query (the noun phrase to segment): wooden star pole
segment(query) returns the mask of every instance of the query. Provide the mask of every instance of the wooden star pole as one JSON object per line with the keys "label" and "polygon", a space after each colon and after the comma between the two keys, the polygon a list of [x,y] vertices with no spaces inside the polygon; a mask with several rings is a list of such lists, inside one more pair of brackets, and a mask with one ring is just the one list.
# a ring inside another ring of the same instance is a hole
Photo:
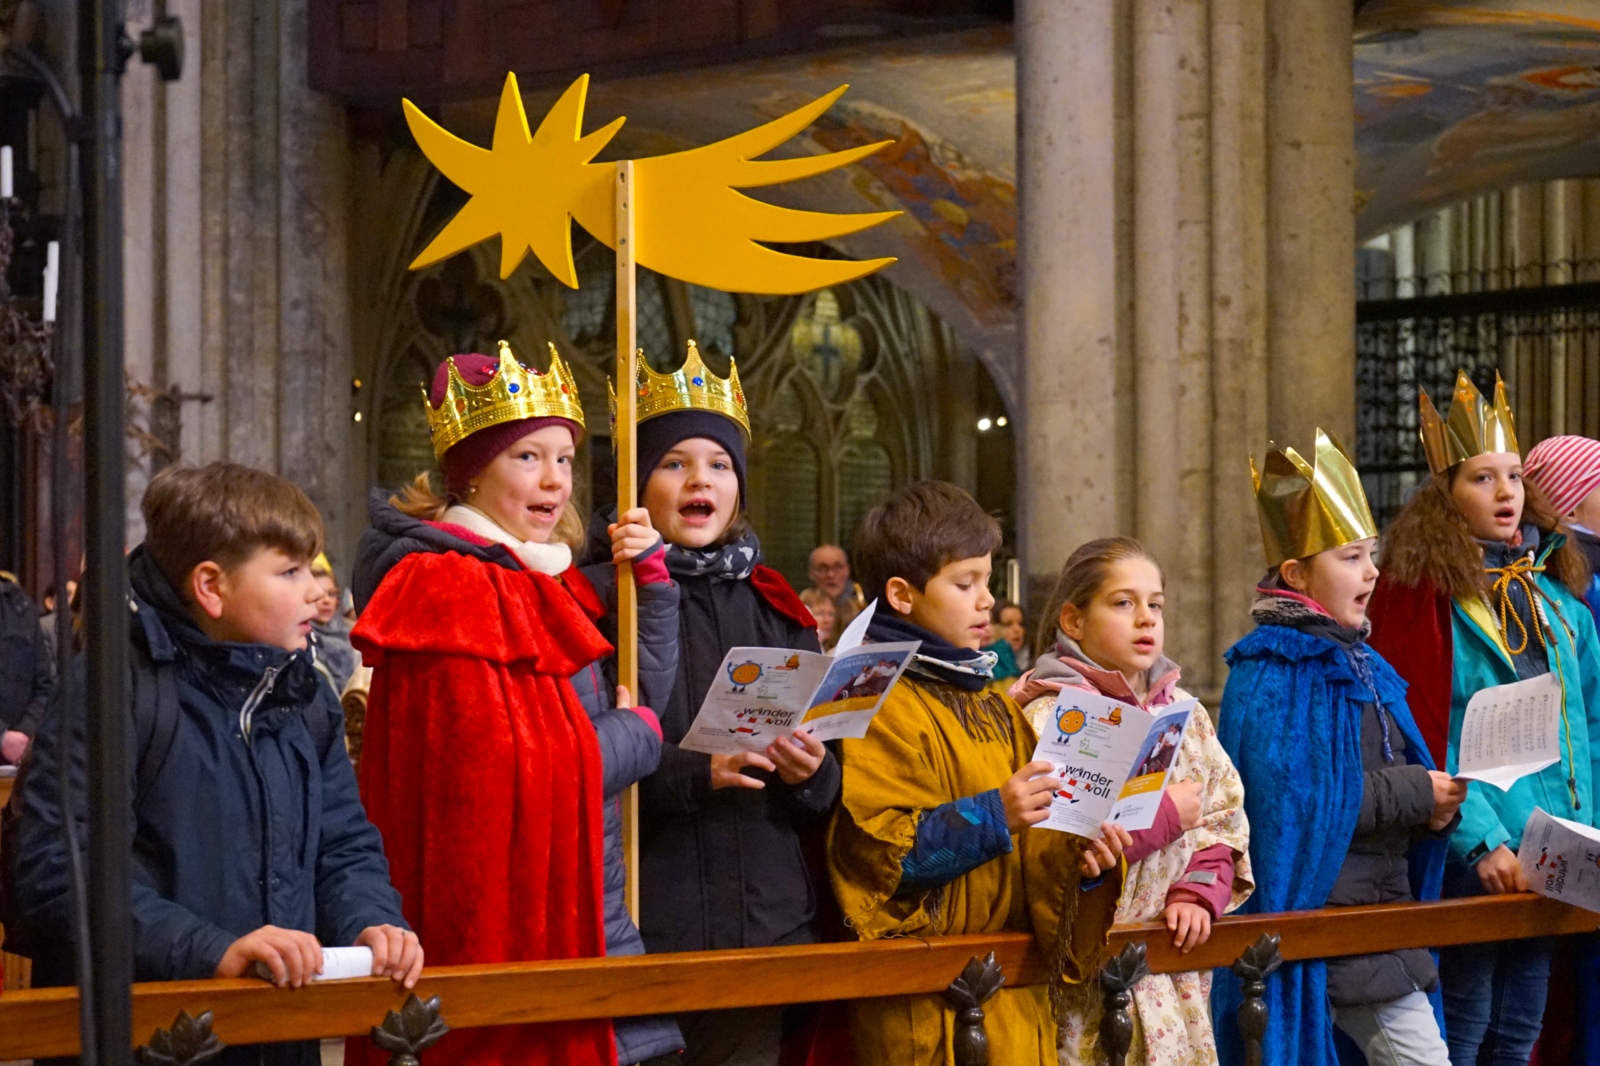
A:
{"label": "wooden star pole", "polygon": [[[617,243],[616,250],[616,416],[614,436],[618,517],[638,505],[637,492],[637,266],[635,256],[634,194],[635,168],[632,159],[616,163],[615,202]],[[640,697],[638,670],[638,593],[631,562],[623,562],[617,568],[617,655],[619,684],[626,686],[636,702]],[[627,872],[627,905],[636,925],[640,918],[638,863],[638,784],[628,787],[623,802],[623,849]]]}
{"label": "wooden star pole", "polygon": [[[791,182],[856,162],[892,143],[884,141],[811,156],[763,161],[757,158],[805,130],[845,92],[845,85],[761,126],[699,148],[610,165],[592,162],[625,121],[620,118],[585,136],[582,130],[588,75],[574,81],[531,134],[514,74],[507,74],[490,149],[482,148],[451,135],[408,100],[403,102],[407,122],[424,155],[470,199],[412,262],[411,269],[422,269],[493,236],[501,239],[501,278],[507,278],[530,250],[559,281],[575,289],[579,283],[570,245],[573,220],[616,253],[617,338],[615,430],[618,516],[637,506],[637,267],[641,264],[665,276],[709,288],[760,294],[799,294],[861,278],[895,261],[891,258],[856,261],[817,258],[779,251],[768,245],[827,240],[868,229],[900,214],[896,211],[838,214],[780,207],[748,196],[741,190]],[[618,565],[618,678],[638,701],[638,597],[631,564]],[[624,848],[628,872],[628,904],[636,923],[640,916],[638,878],[638,788],[633,785],[624,800]]]}

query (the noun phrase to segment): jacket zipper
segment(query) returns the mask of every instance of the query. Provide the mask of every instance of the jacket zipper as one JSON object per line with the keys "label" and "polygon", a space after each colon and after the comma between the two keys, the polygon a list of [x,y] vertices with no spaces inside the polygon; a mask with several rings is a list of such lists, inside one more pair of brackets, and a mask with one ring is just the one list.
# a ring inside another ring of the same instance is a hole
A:
{"label": "jacket zipper", "polygon": [[259,706],[272,691],[274,686],[276,677],[287,664],[280,664],[267,668],[262,678],[243,705],[239,713],[239,724],[242,736],[247,745],[250,745],[253,715]]}

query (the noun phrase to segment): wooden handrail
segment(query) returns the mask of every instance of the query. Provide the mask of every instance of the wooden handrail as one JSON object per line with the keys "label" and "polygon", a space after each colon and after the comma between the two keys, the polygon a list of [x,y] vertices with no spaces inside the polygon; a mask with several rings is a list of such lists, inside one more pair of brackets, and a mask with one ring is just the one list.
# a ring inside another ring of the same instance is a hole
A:
{"label": "wooden handrail", "polygon": [[[1047,975],[1030,935],[1005,933],[543,963],[429,967],[415,992],[422,997],[441,996],[446,1020],[454,1028],[942,992],[972,957],[994,952],[1010,985],[1042,983]],[[1291,960],[1593,931],[1600,926],[1600,915],[1529,894],[1226,918],[1214,924],[1209,942],[1185,957],[1172,950],[1170,933],[1160,924],[1120,927],[1112,933],[1112,949],[1144,941],[1152,973],[1226,967],[1265,931],[1282,936],[1281,955]],[[213,1013],[215,1032],[227,1045],[364,1035],[390,1010],[398,1009],[407,996],[386,979],[360,979],[279,990],[254,979],[150,983],[134,985],[134,1033],[142,1043],[181,1011]],[[76,988],[0,993],[0,1061],[70,1055],[79,1051]]]}

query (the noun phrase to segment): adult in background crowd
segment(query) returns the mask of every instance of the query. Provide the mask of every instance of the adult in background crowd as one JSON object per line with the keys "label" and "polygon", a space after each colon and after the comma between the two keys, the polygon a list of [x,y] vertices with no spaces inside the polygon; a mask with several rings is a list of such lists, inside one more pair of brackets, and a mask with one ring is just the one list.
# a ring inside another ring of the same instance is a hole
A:
{"label": "adult in background crowd", "polygon": [[37,607],[12,574],[0,570],[0,764],[14,764],[20,761],[43,716],[53,685],[51,660],[39,624],[40,613]]}
{"label": "adult in background crowd", "polygon": [[850,563],[846,552],[838,545],[824,544],[814,549],[809,557],[808,576],[813,587],[826,594],[836,605],[836,633],[841,632],[866,605],[861,586],[852,581]]}

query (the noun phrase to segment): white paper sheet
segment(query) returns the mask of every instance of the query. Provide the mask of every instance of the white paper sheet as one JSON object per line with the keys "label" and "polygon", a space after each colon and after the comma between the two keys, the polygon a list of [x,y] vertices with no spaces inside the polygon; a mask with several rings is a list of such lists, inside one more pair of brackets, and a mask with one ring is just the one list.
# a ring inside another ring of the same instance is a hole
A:
{"label": "white paper sheet", "polygon": [[1054,829],[1090,838],[1098,836],[1100,823],[1112,819],[1132,831],[1151,827],[1184,734],[1198,702],[1192,699],[1173,703],[1154,714],[1096,694],[1066,688],[1058,697],[1032,759],[1052,763],[1061,782],[1051,808],[1050,817],[1034,828]]}
{"label": "white paper sheet", "polygon": [[1560,757],[1560,722],[1561,682],[1554,672],[1526,680],[1481,690],[1470,699],[1464,715],[1458,748],[1457,778],[1484,782],[1505,791],[1521,777],[1537,772],[1557,762]]}
{"label": "white paper sheet", "polygon": [[1600,830],[1553,816],[1536,807],[1524,829],[1518,858],[1533,892],[1593,911],[1600,911]]}
{"label": "white paper sheet", "polygon": [[759,751],[802,726],[821,741],[863,737],[894,684],[899,680],[920,642],[862,644],[876,600],[845,631],[832,654],[759,647],[735,647],[727,653],[688,733],[679,746],[686,750],[725,755],[745,751]]}

